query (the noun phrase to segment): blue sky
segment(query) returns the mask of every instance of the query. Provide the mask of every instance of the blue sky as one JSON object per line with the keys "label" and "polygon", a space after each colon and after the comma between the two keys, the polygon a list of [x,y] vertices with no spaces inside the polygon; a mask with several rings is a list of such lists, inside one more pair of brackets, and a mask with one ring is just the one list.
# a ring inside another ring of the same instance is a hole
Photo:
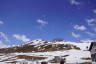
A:
{"label": "blue sky", "polygon": [[3,44],[11,45],[16,44],[21,44],[21,43],[36,39],[41,38],[46,40],[50,40],[54,38],[62,38],[66,40],[67,41],[75,41],[86,40],[95,38],[96,34],[96,0],[0,0],[0,43]]}

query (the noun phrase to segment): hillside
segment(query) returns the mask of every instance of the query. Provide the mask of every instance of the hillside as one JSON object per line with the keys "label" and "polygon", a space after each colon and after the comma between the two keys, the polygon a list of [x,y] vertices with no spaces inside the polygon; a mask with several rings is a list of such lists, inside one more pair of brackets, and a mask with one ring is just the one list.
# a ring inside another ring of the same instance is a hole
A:
{"label": "hillside", "polygon": [[[89,45],[90,47],[90,43],[83,43],[67,42],[63,41],[59,42],[48,42],[44,40],[34,40],[32,41],[31,41],[25,44],[20,45],[7,48],[4,48],[0,49],[0,64],[2,63],[3,64],[12,63],[16,63],[18,64],[23,63],[32,64],[30,63],[35,64],[39,64],[41,62],[45,62],[45,61],[49,63],[50,64],[54,64],[55,62],[55,64],[60,62],[60,59],[65,59],[66,63],[75,63],[73,64],[78,63],[84,63],[86,64],[86,62],[90,63],[91,61],[90,52],[88,50]],[[58,62],[56,59],[58,59],[59,58]]]}

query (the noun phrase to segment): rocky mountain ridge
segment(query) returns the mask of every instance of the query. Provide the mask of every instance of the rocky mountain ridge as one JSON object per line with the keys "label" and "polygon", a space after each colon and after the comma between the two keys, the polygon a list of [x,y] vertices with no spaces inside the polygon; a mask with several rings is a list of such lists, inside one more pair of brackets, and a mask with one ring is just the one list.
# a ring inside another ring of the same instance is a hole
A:
{"label": "rocky mountain ridge", "polygon": [[80,50],[80,48],[75,45],[67,43],[66,44],[62,41],[63,42],[48,42],[44,40],[38,39],[40,40],[34,40],[29,42],[25,44],[20,45],[7,48],[4,48],[0,49],[0,53],[9,53],[22,52],[41,52],[54,51],[66,50],[75,49]]}

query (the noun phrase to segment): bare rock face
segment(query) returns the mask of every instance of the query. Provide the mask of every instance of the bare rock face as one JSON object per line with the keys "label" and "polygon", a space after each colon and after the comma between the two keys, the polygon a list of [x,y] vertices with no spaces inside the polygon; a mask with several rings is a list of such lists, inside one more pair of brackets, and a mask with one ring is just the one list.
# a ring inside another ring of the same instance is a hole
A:
{"label": "bare rock face", "polygon": [[48,64],[48,62],[41,62],[41,64]]}

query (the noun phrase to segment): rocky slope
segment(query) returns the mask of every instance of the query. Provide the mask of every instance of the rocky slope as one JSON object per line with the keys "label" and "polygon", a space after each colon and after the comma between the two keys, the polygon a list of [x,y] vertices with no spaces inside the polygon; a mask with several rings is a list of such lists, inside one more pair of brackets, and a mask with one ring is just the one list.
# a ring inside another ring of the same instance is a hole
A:
{"label": "rocky slope", "polygon": [[72,44],[66,43],[62,42],[64,43],[56,43],[58,42],[52,43],[48,43],[47,41],[41,40],[35,40],[30,42],[29,42],[26,44],[21,45],[7,48],[4,48],[0,49],[0,53],[9,53],[22,52],[41,52],[54,51],[67,50],[74,49],[79,50],[81,49],[77,46]]}
{"label": "rocky slope", "polygon": [[83,63],[87,64],[85,63],[91,63],[91,59],[90,52],[89,53],[88,49],[90,45],[90,43],[84,43],[68,42],[62,41],[48,42],[44,40],[40,39],[39,40],[35,40],[28,42],[25,44],[20,45],[7,48],[4,48],[0,49],[0,64],[16,63],[17,64],[23,63],[28,64],[41,64],[41,62],[48,62],[48,64],[57,64],[55,63],[59,64],[60,60],[60,59],[64,59],[66,64],[72,64],[72,63],[74,64],[79,63],[79,64]]}

